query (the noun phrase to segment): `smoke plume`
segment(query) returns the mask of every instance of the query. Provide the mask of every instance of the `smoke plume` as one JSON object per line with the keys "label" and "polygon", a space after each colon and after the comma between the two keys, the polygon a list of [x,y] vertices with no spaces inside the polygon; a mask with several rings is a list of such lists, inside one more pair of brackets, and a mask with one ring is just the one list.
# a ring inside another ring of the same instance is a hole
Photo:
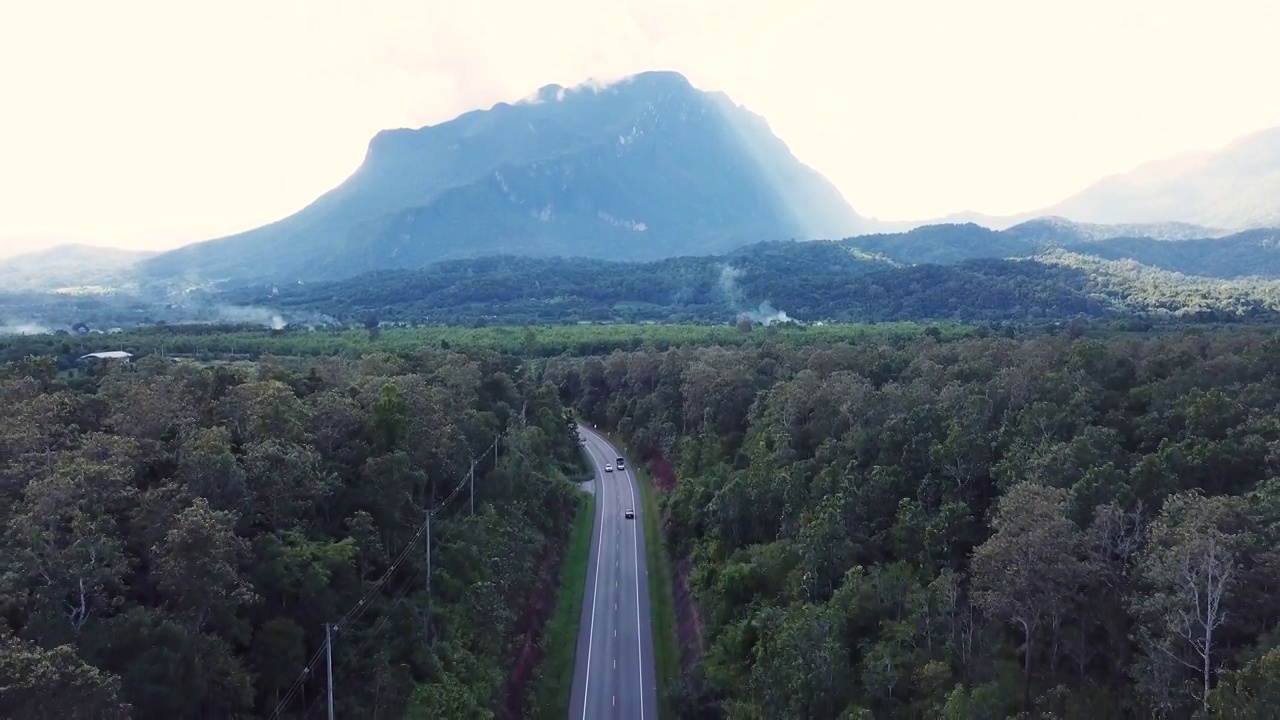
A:
{"label": "smoke plume", "polygon": [[33,322],[19,321],[0,321],[0,336],[7,335],[40,335],[53,333],[53,329],[41,324]]}
{"label": "smoke plume", "polygon": [[754,308],[750,308],[741,289],[736,281],[745,273],[741,270],[728,265],[722,265],[719,280],[719,286],[721,291],[725,296],[729,304],[735,311],[739,319],[746,318],[753,322],[767,326],[777,323],[792,323],[797,322],[788,316],[786,312],[773,307],[770,301],[766,299]]}
{"label": "smoke plume", "polygon": [[279,313],[264,308],[245,306],[220,305],[213,309],[219,321],[235,323],[257,324],[276,330],[284,329],[288,324]]}

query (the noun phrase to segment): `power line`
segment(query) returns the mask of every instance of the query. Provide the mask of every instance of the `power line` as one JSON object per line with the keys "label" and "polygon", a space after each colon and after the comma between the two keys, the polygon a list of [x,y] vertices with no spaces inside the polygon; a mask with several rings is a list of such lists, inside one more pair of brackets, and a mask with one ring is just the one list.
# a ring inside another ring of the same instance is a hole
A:
{"label": "power line", "polygon": [[[428,513],[427,520],[416,532],[413,539],[369,590],[365,594],[333,627],[341,628],[358,619],[370,605],[372,600],[412,551],[416,544],[428,527],[432,513]],[[280,701],[270,717],[277,718],[314,669],[320,658],[328,648],[328,640],[326,644],[317,651],[288,692]]]}
{"label": "power line", "polygon": [[278,717],[280,713],[294,695],[305,683],[305,681],[324,652],[326,646],[322,646],[316,650],[298,678],[290,687],[284,696],[278,703],[270,718]]}
{"label": "power line", "polygon": [[[443,512],[460,493],[467,483],[467,475],[463,477],[447,498],[434,509],[428,512],[423,524],[419,526],[413,537],[406,545],[402,552],[377,582],[353,608],[342,618],[341,623],[346,624],[358,618],[367,609],[368,605],[385,583],[416,546],[417,542],[429,531],[431,518]],[[483,460],[487,452],[479,458]]]}
{"label": "power line", "polygon": [[332,647],[332,638],[331,631],[333,626],[326,622],[325,629],[326,636],[325,645],[327,661],[327,696],[328,720],[334,720],[334,703],[333,680]]}
{"label": "power line", "polygon": [[299,690],[304,686],[306,680],[314,670],[321,657],[331,650],[330,626],[336,631],[360,618],[385,584],[409,555],[423,536],[427,533],[427,549],[426,553],[427,567],[428,598],[430,591],[430,540],[429,535],[431,518],[443,512],[467,485],[469,480],[473,480],[474,464],[484,459],[492,451],[496,451],[499,433],[494,442],[479,458],[473,460],[472,470],[464,475],[445,500],[427,513],[424,521],[417,529],[412,538],[395,560],[356,604],[336,623],[326,625],[326,640],[324,645],[315,652],[298,677],[278,703],[270,716],[271,719],[277,718]]}
{"label": "power line", "polygon": [[[428,607],[428,624],[431,617],[430,610],[432,569],[432,544],[431,519],[441,513],[458,497],[463,487],[469,484],[472,490],[472,514],[474,514],[474,472],[477,465],[488,455],[487,451],[478,458],[472,459],[468,475],[464,477],[445,500],[427,514],[424,522],[425,532],[416,533],[414,543],[418,537],[424,537],[426,571],[425,576],[426,592]],[[392,604],[377,622],[369,633],[359,652],[349,656],[337,670],[341,673],[356,659],[392,618],[395,610],[413,588],[422,572],[420,569],[394,596]],[[446,527],[443,535],[433,546],[438,548],[453,534],[454,526]],[[497,462],[496,451],[501,435],[497,435],[491,447],[495,453],[495,468]],[[414,544],[410,543],[406,548],[405,554],[413,549]],[[304,716],[309,718],[311,708],[310,704]],[[363,612],[363,609],[352,618],[357,620]],[[371,603],[365,603],[362,608],[367,609]]]}
{"label": "power line", "polygon": [[[423,573],[421,568],[394,593],[392,603],[377,621],[356,650],[341,662],[336,672],[341,675],[357,658],[364,657],[364,652],[377,637],[379,633],[391,620],[397,607],[409,594]],[[427,599],[430,604],[431,584],[431,541],[430,518],[442,510],[443,506],[428,515],[427,522],[428,527],[425,535],[428,551],[426,555],[426,585]],[[458,526],[447,526],[439,539],[434,543],[434,547],[441,547],[454,533]],[[304,718],[310,717],[320,698],[316,697],[309,703],[303,715]],[[430,608],[428,603],[428,622],[430,622]],[[474,480],[473,474],[470,479]]]}
{"label": "power line", "polygon": [[401,589],[393,594],[393,600],[391,605],[370,630],[366,639],[357,650],[339,665],[338,670],[339,674],[348,668],[355,659],[362,656],[369,643],[390,621],[397,607],[408,595],[422,574],[422,570],[420,568]]}

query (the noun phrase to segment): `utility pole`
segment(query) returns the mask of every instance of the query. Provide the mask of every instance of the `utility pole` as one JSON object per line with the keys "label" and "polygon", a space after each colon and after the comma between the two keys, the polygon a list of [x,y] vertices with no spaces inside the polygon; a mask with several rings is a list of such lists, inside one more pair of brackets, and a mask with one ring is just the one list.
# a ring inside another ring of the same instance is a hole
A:
{"label": "utility pole", "polygon": [[431,587],[431,513],[432,512],[428,511],[426,522],[426,531],[425,535],[426,549],[426,585],[428,608],[430,608]]}
{"label": "utility pole", "polygon": [[471,462],[469,473],[470,497],[470,512],[471,516],[474,516],[475,495],[474,490],[474,474],[476,462],[475,462],[474,457]]}
{"label": "utility pole", "polygon": [[325,623],[326,641],[327,671],[327,680],[328,690],[327,694],[328,712],[328,716],[329,720],[334,720],[334,700],[333,677],[332,652],[332,636],[331,632],[333,627],[330,623]]}

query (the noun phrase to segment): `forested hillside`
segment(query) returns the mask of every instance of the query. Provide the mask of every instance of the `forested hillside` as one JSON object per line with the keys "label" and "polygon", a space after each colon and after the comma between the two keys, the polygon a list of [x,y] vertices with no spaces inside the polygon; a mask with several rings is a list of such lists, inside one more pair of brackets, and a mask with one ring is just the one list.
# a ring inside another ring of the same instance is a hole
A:
{"label": "forested hillside", "polygon": [[1280,229],[1256,229],[1242,232],[1225,237],[1172,242],[1147,238],[1116,238],[1073,246],[1072,250],[1097,256],[1104,259],[1130,260],[1176,272],[1221,278],[1258,277],[1275,278],[1280,276]]}
{"label": "forested hillside", "polygon": [[[517,359],[486,352],[425,351],[284,365],[268,361],[232,369],[150,359],[87,377],[60,381],[49,358],[0,365],[0,370],[0,673],[0,716],[18,718],[139,718],[254,717],[303,717],[324,707],[324,624],[337,623],[333,657],[338,717],[483,718],[520,709],[543,607],[555,593],[556,562],[579,503],[579,491],[563,477],[580,463],[577,438],[553,389],[526,376]],[[475,461],[474,512],[466,476]]]}
{"label": "forested hillside", "polygon": [[1107,341],[1080,337],[919,339],[848,344],[649,350],[547,360],[545,374],[584,416],[619,430],[662,480],[678,479],[663,500],[667,539],[697,602],[693,629],[702,628],[703,659],[685,674],[678,698],[684,718],[1004,718],[1030,708],[1036,717],[1189,717],[1198,710],[1217,718],[1269,717],[1280,697],[1280,392],[1280,340],[1270,333],[1236,331]]}
{"label": "forested hillside", "polygon": [[962,257],[963,247],[925,251],[928,259],[955,263],[905,265],[856,244],[824,242],[758,244],[727,255],[675,258],[651,263],[622,263],[586,259],[498,257],[436,264],[420,270],[367,274],[339,282],[235,289],[222,296],[228,303],[269,309],[287,319],[325,314],[346,323],[385,322],[464,324],[510,324],[596,321],[732,323],[739,314],[770,323],[785,316],[805,322],[976,321],[1024,322],[1063,321],[1082,315],[1100,320],[1146,316],[1154,320],[1176,316],[1233,321],[1274,316],[1280,309],[1280,283],[1263,280],[1221,280],[1183,275],[1126,261],[1110,261],[1057,249],[1026,260]]}
{"label": "forested hillside", "polygon": [[168,293],[149,286],[133,291],[86,295],[0,292],[0,315],[15,319],[8,331],[95,329],[183,323],[251,323],[274,328],[394,323],[466,325],[602,322],[733,323],[740,315],[766,323],[789,318],[803,322],[894,322],[898,321],[1041,322],[1068,321],[1079,315],[1106,320],[1141,318],[1147,322],[1192,320],[1230,322],[1272,320],[1280,315],[1280,280],[1273,279],[1280,264],[1275,231],[1255,231],[1202,241],[1095,237],[1088,228],[1044,220],[997,232],[973,225],[926,226],[907,233],[863,236],[840,241],[758,243],[719,255],[673,257],[652,262],[618,262],[600,259],[504,255],[436,263],[414,269],[373,272],[332,282],[215,284]]}

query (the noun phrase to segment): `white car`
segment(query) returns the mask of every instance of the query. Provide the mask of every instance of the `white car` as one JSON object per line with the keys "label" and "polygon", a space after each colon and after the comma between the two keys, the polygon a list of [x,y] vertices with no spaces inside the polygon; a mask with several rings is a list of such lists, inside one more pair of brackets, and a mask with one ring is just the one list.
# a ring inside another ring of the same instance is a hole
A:
{"label": "white car", "polygon": [[613,472],[614,469],[612,464],[606,464],[605,469],[606,472]]}

